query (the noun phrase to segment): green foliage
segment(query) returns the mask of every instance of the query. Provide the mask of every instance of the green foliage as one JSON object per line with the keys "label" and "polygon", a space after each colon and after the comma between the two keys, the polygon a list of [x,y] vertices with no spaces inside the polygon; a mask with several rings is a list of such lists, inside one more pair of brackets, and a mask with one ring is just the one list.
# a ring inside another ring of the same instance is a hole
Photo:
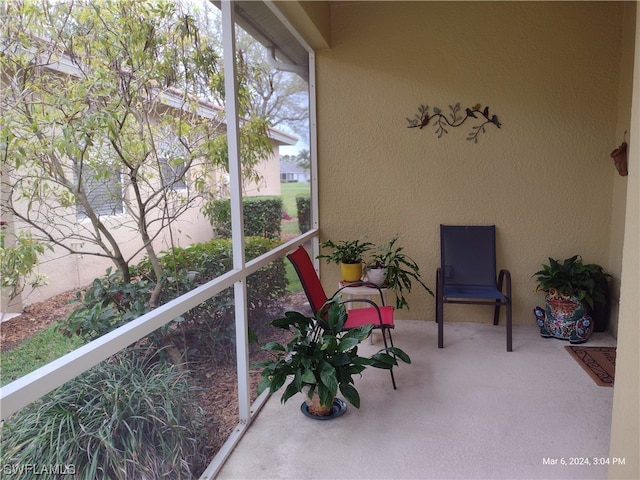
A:
{"label": "green foliage", "polygon": [[354,386],[354,375],[361,374],[368,366],[385,369],[390,369],[398,364],[397,359],[411,364],[409,356],[399,348],[382,349],[370,357],[363,357],[358,354],[358,345],[371,334],[374,325],[367,325],[346,331],[342,331],[348,313],[338,297],[326,302],[315,317],[307,317],[297,312],[286,312],[285,317],[271,321],[274,327],[293,332],[293,336],[288,343],[269,342],[261,348],[273,354],[274,359],[254,364],[258,368],[263,368],[259,392],[269,389],[270,393],[276,392],[290,379],[281,398],[283,403],[307,386],[318,393],[321,405],[330,406],[339,389],[347,401],[358,409],[360,405],[360,397]]}
{"label": "green foliage", "polygon": [[105,276],[95,279],[92,284],[84,293],[76,291],[76,301],[81,304],[68,315],[63,330],[67,336],[79,335],[86,341],[90,341],[107,333],[150,311],[149,302],[155,283],[142,279],[132,282],[125,281],[119,272],[113,273],[110,266],[107,271]]}
{"label": "green foliage", "polygon": [[[243,198],[244,231],[246,236],[259,236],[273,239],[280,238],[281,230],[282,204],[282,198],[275,196],[262,196],[258,197],[247,197]],[[223,237],[231,237],[231,222],[230,199],[219,199],[211,201],[211,210],[208,212],[210,221],[216,230],[218,236]]]}
{"label": "green foliage", "polygon": [[370,242],[364,242],[360,240],[347,241],[343,240],[335,243],[331,240],[328,240],[320,244],[322,248],[330,248],[334,250],[328,254],[321,254],[316,258],[325,259],[329,263],[343,263],[350,264],[361,263],[363,260],[363,255],[375,245]]}
{"label": "green foliage", "polygon": [[581,256],[576,255],[560,262],[549,257],[549,265],[542,264],[543,268],[532,275],[536,276],[537,290],[547,292],[551,289],[555,289],[564,296],[577,296],[580,301],[584,301],[589,307],[593,308],[595,304],[606,305],[607,287],[607,277],[611,276],[605,273],[600,265],[583,263]]}
{"label": "green foliage", "polygon": [[386,268],[386,274],[383,286],[394,291],[396,298],[396,308],[401,309],[405,307],[410,309],[404,294],[411,292],[412,286],[412,281],[416,281],[420,285],[432,296],[434,295],[422,280],[418,265],[413,259],[403,252],[404,247],[396,245],[399,238],[397,234],[386,244],[378,247],[376,251],[371,255],[371,259],[368,264],[377,268]]}
{"label": "green foliage", "polygon": [[45,245],[34,239],[30,233],[19,233],[15,235],[10,245],[7,241],[5,232],[0,230],[0,287],[8,290],[8,295],[9,301],[19,295],[28,283],[33,289],[46,283],[46,277],[36,272],[38,257],[45,252]]}
{"label": "green foliage", "polygon": [[[272,153],[273,148],[268,137],[269,122],[265,119],[260,117],[254,117],[243,122],[240,131],[240,156],[242,160],[242,177],[245,184],[249,182],[258,183],[262,178],[255,168],[259,163],[267,158]],[[223,166],[226,172],[229,172],[228,140],[226,135],[218,135],[212,143],[210,154],[215,165]],[[205,206],[205,211],[211,207]],[[213,201],[209,197],[208,202]]]}
{"label": "green foliage", "polygon": [[[145,350],[127,350],[89,370],[28,406],[5,421],[2,430],[1,465],[73,466],[74,478],[84,480],[127,478],[159,478],[192,479],[190,466],[199,462],[197,434],[204,420],[201,410],[194,403],[195,387],[190,386],[188,374],[178,366],[169,364]],[[32,471],[24,469],[11,478],[32,479]]]}
{"label": "green foliage", "polygon": [[[148,259],[139,263],[132,271],[133,283],[125,282],[119,273],[111,273],[110,268],[105,276],[95,280],[92,285],[84,294],[76,294],[80,305],[70,313],[65,322],[66,335],[78,335],[87,340],[92,340],[150,311],[149,302],[156,283],[154,272]],[[153,344],[160,345],[171,343],[193,356],[204,355],[227,356],[230,348],[223,348],[233,341],[233,291],[227,289],[189,311],[152,334],[149,338]],[[233,265],[231,239],[215,239],[183,248],[175,248],[168,251],[160,258],[163,277],[163,285],[158,304],[163,304],[231,270]],[[248,277],[249,324],[258,329],[264,312],[286,294],[287,281],[284,260],[278,259]],[[279,245],[281,241],[257,237],[245,237],[245,255],[248,260],[258,257]]]}
{"label": "green foliage", "polygon": [[300,233],[305,233],[311,229],[311,199],[309,195],[297,195],[295,198],[296,202],[298,223],[300,231]]}
{"label": "green foliage", "polygon": [[[105,217],[120,212],[126,213],[127,225],[135,228],[148,256],[155,257],[154,240],[163,235],[163,228],[207,198],[213,187],[208,181],[229,165],[223,114],[207,106],[224,103],[224,81],[220,57],[206,33],[203,10],[216,8],[206,2],[196,8],[192,3],[167,0],[74,1],[64,2],[25,0],[3,3],[3,48],[0,57],[2,113],[0,158],[3,164],[2,189],[8,196],[3,202],[14,217],[31,224],[41,237],[77,254],[74,246],[93,241],[95,249],[83,249],[83,253],[110,257],[127,282],[131,259],[123,254],[121,241]],[[273,151],[267,135],[267,121],[261,117],[243,122],[240,131],[243,177],[256,182],[255,166]],[[246,78],[240,77],[240,109],[247,111],[249,100]],[[88,218],[79,222],[77,212]]]}

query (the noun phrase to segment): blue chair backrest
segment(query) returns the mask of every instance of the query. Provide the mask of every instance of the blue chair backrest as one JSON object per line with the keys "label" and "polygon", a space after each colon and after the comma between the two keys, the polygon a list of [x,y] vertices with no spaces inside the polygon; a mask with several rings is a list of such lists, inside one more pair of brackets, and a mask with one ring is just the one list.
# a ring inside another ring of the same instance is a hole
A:
{"label": "blue chair backrest", "polygon": [[495,226],[460,226],[440,225],[441,245],[441,264],[445,285],[463,285],[496,286],[496,262],[495,239]]}

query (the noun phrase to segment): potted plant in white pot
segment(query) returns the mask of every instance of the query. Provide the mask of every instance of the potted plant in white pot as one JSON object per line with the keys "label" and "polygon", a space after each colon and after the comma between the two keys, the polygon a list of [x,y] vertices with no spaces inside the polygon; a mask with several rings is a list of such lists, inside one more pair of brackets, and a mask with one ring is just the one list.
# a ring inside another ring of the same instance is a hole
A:
{"label": "potted plant in white pot", "polygon": [[[611,276],[605,273],[600,265],[594,264],[584,264],[580,256],[576,255],[565,260],[561,261],[549,258],[549,265],[543,264],[541,269],[532,275],[536,277],[537,285],[537,290],[545,292],[545,309],[536,306],[534,310],[541,335],[545,337],[553,337],[568,340],[572,343],[585,343],[594,331],[595,323],[593,316],[604,309],[608,303],[608,286],[607,277]],[[598,322],[606,323],[607,319],[598,318]],[[602,326],[598,325],[598,331],[603,331]]]}
{"label": "potted plant in white pot", "polygon": [[320,244],[322,248],[332,249],[333,251],[327,254],[321,254],[316,258],[324,259],[329,263],[335,263],[340,265],[341,269],[341,277],[344,282],[356,282],[361,280],[363,268],[363,255],[373,247],[373,243],[357,240],[347,241],[343,240],[336,243],[331,240],[328,240]]}
{"label": "potted plant in white pot", "polygon": [[[395,235],[390,241],[383,245],[378,247],[374,253],[370,255],[370,259],[367,265],[367,269],[368,281],[375,283],[380,286],[394,291],[396,298],[396,309],[410,308],[404,294],[411,292],[414,280],[425,289],[430,295],[434,295],[422,280],[419,267],[415,261],[403,251],[404,247],[397,245],[399,239],[399,235]],[[384,276],[380,284],[377,282],[382,274],[379,270],[382,270]]]}
{"label": "potted plant in white pot", "polygon": [[302,404],[301,409],[308,416],[321,418],[334,417],[344,412],[346,405],[342,400],[336,398],[338,391],[357,409],[360,405],[360,397],[354,385],[354,375],[359,374],[370,366],[375,368],[390,369],[398,364],[398,360],[411,364],[409,356],[396,346],[381,350],[370,357],[359,356],[358,345],[371,334],[372,325],[366,325],[346,331],[342,330],[347,318],[347,312],[339,297],[334,297],[323,306],[315,317],[309,317],[294,311],[286,312],[285,317],[270,322],[275,327],[293,332],[293,336],[288,343],[270,342],[261,348],[273,354],[273,359],[254,364],[254,366],[263,368],[262,378],[257,391],[261,392],[268,388],[271,393],[278,391],[290,379],[281,398],[282,404],[297,393],[304,392],[306,401]]}

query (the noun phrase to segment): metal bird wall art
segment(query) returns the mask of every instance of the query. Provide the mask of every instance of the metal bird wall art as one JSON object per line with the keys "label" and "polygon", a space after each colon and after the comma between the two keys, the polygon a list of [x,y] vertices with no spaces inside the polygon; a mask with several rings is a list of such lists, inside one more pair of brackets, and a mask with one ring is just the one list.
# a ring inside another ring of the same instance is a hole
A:
{"label": "metal bird wall art", "polygon": [[490,114],[489,105],[482,108],[481,104],[466,108],[462,111],[460,103],[457,103],[453,106],[449,105],[450,112],[447,116],[439,107],[433,107],[431,114],[429,106],[424,105],[420,105],[413,119],[407,118],[409,124],[407,128],[417,128],[422,129],[427,126],[431,125],[435,128],[435,132],[439,138],[449,133],[448,128],[454,128],[462,126],[465,122],[476,123],[472,128],[468,135],[467,140],[477,143],[478,139],[480,133],[486,133],[486,126],[492,125],[500,129],[501,125],[496,114]]}

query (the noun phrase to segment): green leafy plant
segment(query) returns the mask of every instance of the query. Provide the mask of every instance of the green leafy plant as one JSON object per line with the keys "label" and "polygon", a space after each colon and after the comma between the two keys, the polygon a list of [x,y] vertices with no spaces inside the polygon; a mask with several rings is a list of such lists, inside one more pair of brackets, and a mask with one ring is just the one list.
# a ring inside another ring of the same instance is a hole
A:
{"label": "green leafy plant", "polygon": [[[150,299],[156,284],[155,273],[147,258],[131,269],[132,282],[125,282],[119,272],[114,272],[109,268],[105,276],[95,279],[87,290],[76,294],[78,305],[68,316],[64,323],[64,331],[67,336],[78,335],[87,341],[93,340],[126,323],[150,311]],[[187,352],[190,359],[200,356],[215,356],[219,358],[233,354],[233,292],[228,289],[200,304],[151,334],[148,338],[152,344],[159,346],[176,345],[181,352]],[[231,270],[233,262],[231,239],[214,239],[184,248],[174,248],[164,253],[159,259],[163,275],[162,290],[158,300],[161,305]],[[274,306],[286,292],[287,282],[285,265],[283,259],[277,259],[248,277],[250,334],[254,334],[264,327],[264,312]],[[256,258],[280,244],[280,240],[257,237],[245,237],[245,252],[247,259]]]}
{"label": "green leafy plant", "polygon": [[[203,463],[198,448],[197,437],[204,421],[202,412],[195,404],[196,387],[190,386],[188,374],[178,366],[163,361],[149,349],[129,349],[100,364],[50,393],[6,420],[2,430],[2,445],[0,457],[2,465],[58,465],[69,469],[70,478],[86,480],[124,478],[173,479],[192,479],[193,465]],[[10,478],[23,479],[33,478],[33,470],[20,469]]]}
{"label": "green leafy plant", "polygon": [[543,264],[542,268],[531,276],[536,278],[538,291],[548,292],[552,289],[556,289],[562,295],[568,297],[575,295],[580,301],[584,301],[589,307],[593,308],[595,304],[606,304],[607,284],[607,277],[611,276],[605,273],[600,265],[583,263],[581,256],[577,255],[561,261],[549,257],[549,264]]}
{"label": "green leafy plant", "polygon": [[95,279],[90,287],[84,292],[76,292],[76,300],[80,305],[73,310],[67,317],[63,330],[68,337],[74,334],[81,336],[85,341],[91,341],[140,316],[150,311],[149,302],[155,283],[147,280],[141,280],[131,283],[124,280],[120,272],[113,272],[110,266],[106,272],[105,276]]}
{"label": "green leafy plant", "polygon": [[394,291],[396,295],[396,309],[410,308],[404,294],[411,292],[414,280],[420,285],[432,296],[435,294],[428,288],[421,278],[419,267],[415,261],[403,251],[404,247],[396,245],[400,237],[396,235],[386,244],[378,247],[374,253],[370,255],[370,260],[367,265],[371,268],[385,268],[386,272],[385,279],[382,286],[390,289]]}
{"label": "green leafy plant", "polygon": [[46,284],[46,277],[37,272],[38,257],[45,253],[45,244],[34,239],[30,233],[19,233],[13,236],[13,242],[8,242],[4,231],[5,225],[3,221],[0,231],[0,286],[6,290],[9,301],[21,294],[27,284],[34,288]]}
{"label": "green leafy plant", "polygon": [[374,245],[370,242],[366,242],[359,240],[347,241],[343,240],[335,243],[331,240],[320,243],[322,248],[334,249],[331,253],[319,255],[317,258],[324,259],[329,263],[335,263],[354,264],[362,262],[364,254],[370,250]]}
{"label": "green leafy plant", "polygon": [[372,325],[367,325],[346,331],[341,331],[347,319],[347,310],[337,297],[328,301],[313,318],[294,311],[286,312],[285,317],[277,319],[271,322],[274,327],[293,332],[293,338],[287,343],[270,342],[263,346],[263,350],[271,352],[274,356],[273,360],[256,363],[255,367],[263,367],[259,393],[268,388],[271,393],[278,391],[290,377],[291,380],[280,399],[283,403],[306,387],[318,393],[321,405],[327,407],[331,406],[334,398],[339,390],[347,401],[358,409],[360,405],[360,397],[354,386],[354,375],[362,373],[368,366],[376,368],[389,369],[398,364],[398,359],[408,364],[412,362],[405,352],[396,347],[381,350],[370,357],[363,357],[358,354],[358,345],[371,334]]}

